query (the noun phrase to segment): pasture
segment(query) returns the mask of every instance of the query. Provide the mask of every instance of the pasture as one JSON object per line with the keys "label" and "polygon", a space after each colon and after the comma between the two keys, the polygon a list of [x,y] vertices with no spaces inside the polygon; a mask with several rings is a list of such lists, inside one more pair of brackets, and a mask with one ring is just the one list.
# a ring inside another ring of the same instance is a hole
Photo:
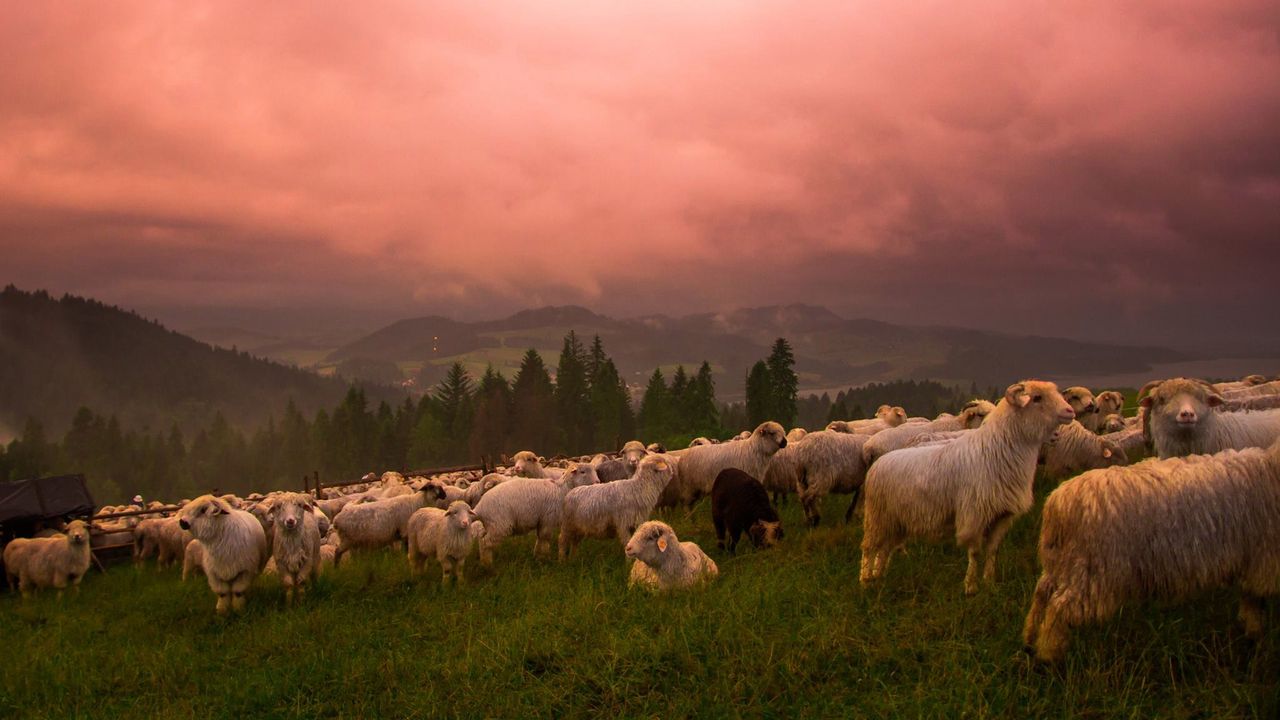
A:
{"label": "pasture", "polygon": [[[661,513],[685,540],[696,540],[720,565],[720,579],[704,590],[660,596],[628,591],[622,550],[613,542],[587,541],[572,562],[532,559],[532,537],[517,538],[502,546],[493,571],[482,570],[473,554],[464,587],[441,587],[435,564],[422,578],[411,578],[402,553],[361,554],[325,576],[298,607],[287,609],[276,578],[259,578],[241,617],[217,618],[203,577],[180,584],[178,571],[124,565],[87,577],[79,595],[58,599],[48,592],[25,604],[13,592],[0,596],[0,718],[134,717],[686,717],[1275,717],[1280,683],[1279,610],[1270,606],[1268,633],[1260,643],[1249,642],[1235,622],[1236,596],[1220,591],[1188,604],[1128,608],[1111,624],[1077,632],[1063,668],[1037,667],[1021,650],[1020,631],[1037,573],[1035,550],[1040,505],[1015,525],[1001,552],[999,581],[971,600],[960,593],[965,557],[954,545],[910,544],[880,585],[864,591],[857,586],[860,522],[809,529],[794,498],[781,508],[788,536],[777,549],[756,553],[744,542],[735,558],[716,550],[706,500],[693,510]],[[828,497],[824,518],[841,518],[847,498]]]}

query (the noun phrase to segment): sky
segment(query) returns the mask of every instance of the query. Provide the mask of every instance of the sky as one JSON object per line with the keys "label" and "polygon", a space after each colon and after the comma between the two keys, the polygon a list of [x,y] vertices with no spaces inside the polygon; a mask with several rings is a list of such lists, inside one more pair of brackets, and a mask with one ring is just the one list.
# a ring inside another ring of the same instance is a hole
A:
{"label": "sky", "polygon": [[845,316],[1116,341],[1230,344],[1280,336],[1280,5],[1272,0],[877,2],[853,0],[437,2],[120,2],[25,3],[6,8],[0,41],[0,280],[133,306],[179,324],[213,316],[247,326],[274,313],[378,321],[429,313],[478,320],[546,304],[578,304],[616,316],[679,314],[795,302],[824,305]]}

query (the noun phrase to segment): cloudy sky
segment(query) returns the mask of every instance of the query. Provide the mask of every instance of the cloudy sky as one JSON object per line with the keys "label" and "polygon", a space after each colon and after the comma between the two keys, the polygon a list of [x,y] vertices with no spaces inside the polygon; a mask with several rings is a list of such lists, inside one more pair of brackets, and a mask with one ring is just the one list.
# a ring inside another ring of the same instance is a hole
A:
{"label": "cloudy sky", "polygon": [[462,318],[492,317],[533,305],[577,303],[611,314],[676,313],[790,302],[822,303],[845,315],[1107,339],[1233,339],[1280,334],[1280,5],[1273,0],[1140,0],[1136,2],[906,2],[750,0],[461,3],[28,2],[7,7],[0,36],[0,281],[89,295],[169,316],[200,308],[252,313],[290,309],[387,317],[433,313]]}

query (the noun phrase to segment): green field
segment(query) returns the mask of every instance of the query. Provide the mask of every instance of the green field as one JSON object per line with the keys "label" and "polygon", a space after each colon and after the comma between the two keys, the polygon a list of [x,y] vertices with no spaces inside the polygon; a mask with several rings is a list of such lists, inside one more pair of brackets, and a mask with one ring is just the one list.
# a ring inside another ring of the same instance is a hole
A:
{"label": "green field", "polygon": [[[878,587],[864,592],[857,584],[859,525],[803,529],[795,501],[782,508],[789,533],[780,548],[731,558],[715,550],[707,504],[666,516],[683,538],[697,540],[720,563],[721,579],[704,590],[662,597],[627,591],[625,561],[616,543],[587,540],[580,556],[567,564],[531,559],[532,538],[520,538],[503,546],[493,572],[474,567],[465,586],[442,588],[435,570],[415,581],[399,552],[362,556],[325,577],[300,606],[289,610],[273,577],[258,580],[244,615],[229,620],[214,617],[214,598],[201,578],[181,585],[177,572],[122,566],[88,576],[78,597],[0,598],[0,633],[5,651],[0,667],[0,718],[173,717],[708,717],[1276,717],[1280,676],[1280,613],[1272,603],[1268,636],[1254,645],[1235,624],[1235,594],[1223,590],[1186,605],[1131,608],[1107,626],[1079,631],[1062,669],[1037,668],[1022,652],[1019,633],[1037,571],[1034,551],[1038,510],[1017,523],[1003,547],[999,583],[971,600],[960,595],[964,555],[952,546],[911,545]],[[843,497],[828,498],[826,517],[843,516]]]}

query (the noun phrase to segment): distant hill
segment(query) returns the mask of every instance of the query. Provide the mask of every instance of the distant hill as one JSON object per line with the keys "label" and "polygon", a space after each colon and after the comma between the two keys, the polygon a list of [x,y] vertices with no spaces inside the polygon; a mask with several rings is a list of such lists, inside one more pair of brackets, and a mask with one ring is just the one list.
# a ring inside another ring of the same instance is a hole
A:
{"label": "distant hill", "polygon": [[[44,292],[25,292],[10,286],[0,292],[0,422],[15,428],[32,415],[54,430],[66,427],[78,407],[85,405],[102,414],[116,414],[126,428],[164,429],[174,422],[185,428],[202,427],[219,410],[232,423],[250,428],[281,412],[291,397],[305,414],[337,405],[349,387],[347,382],[199,342],[133,313],[74,295],[55,298]],[[384,387],[369,387],[371,400],[400,398],[400,391]]]}
{"label": "distant hill", "polygon": [[501,320],[467,323],[436,317],[402,320],[332,352],[325,360],[332,363],[362,359],[397,363],[407,374],[420,372],[425,380],[434,381],[453,360],[461,360],[476,374],[490,363],[510,376],[526,348],[535,347],[554,365],[563,336],[572,328],[586,341],[598,333],[626,380],[640,385],[655,367],[695,366],[705,359],[715,366],[721,399],[741,397],[743,377],[753,362],[766,356],[774,338],[787,337],[795,351],[802,390],[834,389],[875,381],[928,378],[989,386],[1021,378],[1145,371],[1153,364],[1181,361],[1185,356],[1165,348],[1120,346],[1048,337],[1019,336],[952,327],[903,326],[867,319],[845,319],[822,307],[797,304],[674,317],[659,315],[617,320],[574,305],[526,310]]}

